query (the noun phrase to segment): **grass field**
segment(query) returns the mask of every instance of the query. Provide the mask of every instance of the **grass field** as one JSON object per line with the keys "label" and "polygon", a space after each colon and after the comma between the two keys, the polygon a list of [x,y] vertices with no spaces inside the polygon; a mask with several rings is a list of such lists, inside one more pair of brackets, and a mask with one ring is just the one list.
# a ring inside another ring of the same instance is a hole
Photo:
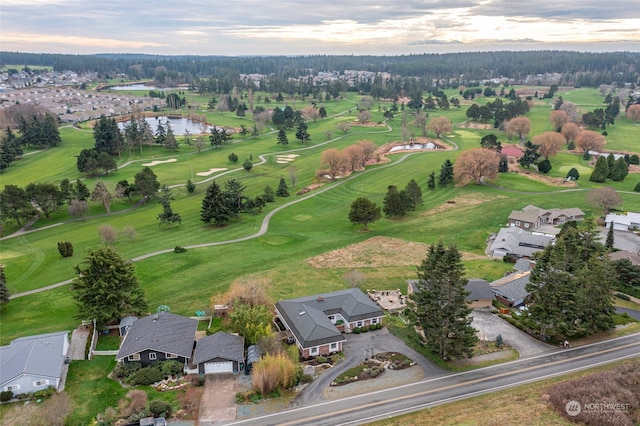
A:
{"label": "grass field", "polygon": [[[511,210],[534,204],[544,207],[579,207],[589,214],[602,214],[586,203],[586,190],[600,186],[587,181],[592,167],[578,154],[562,153],[551,159],[553,167],[549,175],[563,178],[570,167],[576,167],[581,175],[576,192],[557,193],[564,188],[510,173],[500,175],[494,183],[511,191],[472,185],[427,190],[426,181],[431,170],[438,172],[445,159],[454,160],[462,150],[477,147],[481,136],[494,131],[457,127],[445,138],[458,146],[459,150],[390,155],[388,163],[371,166],[333,184],[327,192],[278,199],[257,215],[246,215],[224,227],[205,226],[199,219],[202,197],[211,180],[240,179],[250,197],[260,194],[265,185],[276,187],[281,176],[289,182],[291,193],[315,182],[323,149],[334,148],[342,149],[365,138],[378,145],[402,139],[399,114],[385,126],[353,126],[346,134],[336,128],[337,122],[355,122],[359,96],[349,93],[344,100],[323,103],[328,112],[328,119],[308,122],[312,142],[302,146],[291,130],[286,149],[276,144],[275,133],[269,130],[256,138],[237,138],[220,149],[205,149],[200,153],[183,145],[174,153],[157,146],[122,154],[119,170],[98,178],[88,178],[76,171],[75,156],[81,149],[93,146],[92,134],[88,126],[61,128],[62,146],[24,156],[2,174],[2,183],[24,186],[33,181],[58,183],[63,179],[81,179],[92,189],[100,179],[111,189],[123,178],[131,182],[144,163],[176,158],[175,162],[159,164],[151,167],[161,183],[174,186],[172,208],[183,216],[182,226],[160,227],[156,219],[161,207],[153,202],[131,210],[130,202],[117,199],[112,206],[113,215],[107,217],[103,207],[92,202],[89,219],[70,222],[1,242],[0,260],[5,266],[9,289],[14,294],[73,278],[73,267],[81,262],[86,251],[100,246],[98,228],[106,223],[121,231],[132,226],[137,234],[132,240],[121,235],[114,246],[123,256],[130,259],[154,251],[214,242],[220,245],[189,250],[182,254],[167,253],[136,262],[136,270],[152,307],[167,303],[175,313],[187,314],[208,308],[211,296],[224,292],[237,277],[256,273],[271,280],[270,294],[275,299],[345,288],[344,274],[351,268],[313,268],[305,260],[316,255],[381,236],[429,244],[442,240],[478,257],[464,262],[469,276],[492,280],[502,276],[509,266],[483,257],[487,236],[505,223]],[[21,335],[71,328],[78,322],[68,286],[14,300],[0,314],[1,344]],[[360,195],[382,205],[388,184],[403,187],[413,178],[422,186],[424,203],[402,219],[381,219],[364,232],[346,220],[350,205]],[[416,274],[414,266],[375,267],[360,268],[367,278],[362,287],[397,288]],[[639,128],[621,118],[609,131],[607,148],[623,149]],[[530,114],[535,132],[549,131],[549,104],[538,100]],[[238,127],[240,122],[252,127],[251,116],[240,118],[231,113],[205,112],[210,123]],[[230,245],[224,242],[257,233],[265,215],[289,202],[306,198],[274,214],[266,235]],[[594,89],[576,89],[565,93],[564,98],[586,106],[602,101]],[[47,219],[39,219],[34,230],[72,220],[64,208]],[[431,117],[445,115],[458,125],[466,120],[465,109],[432,112]],[[57,241],[72,241],[75,251],[73,258],[61,258],[57,251]],[[626,210],[640,209],[640,197],[632,193],[621,193]],[[606,182],[620,191],[631,191],[637,180],[632,174],[623,183]],[[382,101],[372,109],[372,122],[382,121],[382,108],[391,105]],[[206,105],[208,97],[186,94],[192,105]],[[198,183],[195,193],[189,195],[183,186],[188,178]],[[296,153],[294,162],[278,164],[276,156]],[[252,156],[255,167],[248,173],[239,164]],[[286,102],[301,109],[307,104],[300,99],[290,99]],[[228,169],[208,176],[196,175],[212,168]],[[5,235],[17,230],[16,223],[5,223]],[[241,159],[234,165],[227,158],[232,151]],[[409,128],[418,137],[421,132],[409,119]],[[473,102],[484,103],[488,99],[478,98]],[[262,154],[266,162],[257,165]],[[297,178],[293,188],[291,174]]]}

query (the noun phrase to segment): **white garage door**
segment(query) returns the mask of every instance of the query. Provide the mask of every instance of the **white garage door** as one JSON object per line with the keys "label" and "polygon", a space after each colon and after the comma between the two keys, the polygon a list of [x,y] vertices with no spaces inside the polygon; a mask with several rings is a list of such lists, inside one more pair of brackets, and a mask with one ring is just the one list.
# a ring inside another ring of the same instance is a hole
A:
{"label": "white garage door", "polygon": [[205,374],[220,373],[233,373],[233,364],[230,360],[226,362],[211,362],[205,363]]}

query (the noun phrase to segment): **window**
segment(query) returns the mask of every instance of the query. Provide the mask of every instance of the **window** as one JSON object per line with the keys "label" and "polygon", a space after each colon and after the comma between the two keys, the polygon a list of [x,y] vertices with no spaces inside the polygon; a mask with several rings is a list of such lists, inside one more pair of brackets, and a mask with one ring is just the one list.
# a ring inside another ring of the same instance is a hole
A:
{"label": "window", "polygon": [[317,355],[318,353],[318,348],[316,347],[312,347],[310,350],[310,354],[313,355]]}
{"label": "window", "polygon": [[48,385],[49,383],[49,381],[45,379],[45,380],[34,381],[33,384],[33,386],[41,386]]}
{"label": "window", "polygon": [[178,355],[170,353],[166,353],[166,359],[170,359],[177,358],[178,356]]}
{"label": "window", "polygon": [[526,223],[524,224],[525,228],[529,228],[530,224],[528,223]]}
{"label": "window", "polygon": [[371,320],[371,324],[377,324],[378,322],[378,318],[374,318]]}
{"label": "window", "polygon": [[20,384],[17,384],[15,385],[8,386],[5,388],[7,391],[11,391],[20,390],[21,388]]}
{"label": "window", "polygon": [[516,226],[520,226],[520,221],[517,221],[515,222]]}
{"label": "window", "polygon": [[337,350],[337,343],[331,343],[330,348],[330,350]]}
{"label": "window", "polygon": [[356,327],[362,327],[363,325],[363,321],[359,321],[356,323]]}
{"label": "window", "polygon": [[138,354],[132,354],[134,355],[130,355],[128,358],[129,361],[139,361],[140,359],[140,355]]}
{"label": "window", "polygon": [[333,321],[335,320],[335,316],[333,315],[329,315],[328,318],[329,320]]}
{"label": "window", "polygon": [[156,360],[157,358],[157,354],[154,352],[150,352],[149,355],[149,360]]}

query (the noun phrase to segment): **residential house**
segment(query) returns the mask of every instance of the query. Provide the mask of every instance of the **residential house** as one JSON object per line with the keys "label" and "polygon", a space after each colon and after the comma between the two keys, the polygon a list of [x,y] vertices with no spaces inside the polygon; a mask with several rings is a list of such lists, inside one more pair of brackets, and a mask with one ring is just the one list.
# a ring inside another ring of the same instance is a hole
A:
{"label": "residential house", "polygon": [[384,314],[380,307],[368,297],[359,289],[355,288],[323,294],[276,302],[276,314],[287,329],[291,331],[296,344],[305,358],[342,351],[342,346],[345,339],[341,332],[350,332],[357,327],[363,327],[380,323]]}
{"label": "residential house", "polygon": [[530,293],[526,290],[526,286],[529,282],[530,275],[531,271],[523,271],[525,272],[513,273],[490,283],[491,287],[496,299],[508,307],[517,307],[523,305],[526,301]]}
{"label": "residential house", "polygon": [[480,308],[490,308],[495,298],[490,285],[488,281],[481,279],[473,278],[468,280],[465,289],[469,293],[465,298],[470,307],[475,309]]}
{"label": "residential house", "polygon": [[173,314],[169,312],[158,312],[158,313],[141,318],[132,323],[122,342],[116,358],[120,362],[140,362],[144,367],[156,361],[175,360],[186,365],[191,358],[195,343],[195,333],[197,329],[197,320]]}
{"label": "residential house", "polygon": [[554,237],[547,235],[541,235],[526,231],[518,227],[511,227],[507,228],[501,228],[499,232],[492,242],[486,253],[494,258],[501,259],[505,256],[509,255],[518,258],[531,258],[535,252],[540,251],[553,242]]}
{"label": "residential house", "polygon": [[11,341],[9,345],[0,347],[0,391],[12,391],[14,395],[42,390],[50,386],[58,389],[63,381],[67,370],[64,365],[68,363],[67,352],[69,347],[68,332],[64,331],[19,338]]}
{"label": "residential house", "polygon": [[531,270],[535,266],[535,262],[529,259],[521,258],[519,259],[518,259],[514,265],[513,269],[514,269],[518,272],[523,272]]}
{"label": "residential house", "polygon": [[508,223],[510,227],[517,227],[525,230],[532,231],[537,229],[545,225],[551,225],[555,226],[563,224],[570,221],[580,221],[584,219],[584,212],[577,208],[559,209],[543,209],[529,204],[520,211],[515,210],[511,212],[508,218]]}
{"label": "residential house", "polygon": [[[482,279],[470,278],[465,286],[465,290],[469,293],[465,298],[465,301],[473,308],[488,308],[492,306],[492,303],[495,298],[492,289],[487,281]],[[407,288],[407,297],[415,293],[419,290],[419,280],[407,280],[408,287]]]}
{"label": "residential house", "polygon": [[614,230],[629,231],[640,229],[640,213],[629,212],[625,214],[608,214],[605,219],[605,223],[607,228],[608,229],[613,221]]}
{"label": "residential house", "polygon": [[232,373],[236,374],[244,368],[244,337],[223,332],[218,332],[198,340],[193,359],[193,363],[197,366],[199,374]]}

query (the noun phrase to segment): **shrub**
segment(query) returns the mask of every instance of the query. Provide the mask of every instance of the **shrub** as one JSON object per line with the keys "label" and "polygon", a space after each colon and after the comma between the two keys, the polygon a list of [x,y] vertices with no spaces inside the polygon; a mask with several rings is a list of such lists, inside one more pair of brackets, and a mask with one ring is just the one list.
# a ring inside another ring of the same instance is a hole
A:
{"label": "shrub", "polygon": [[33,396],[37,398],[43,398],[48,397],[56,393],[56,389],[52,386],[49,386],[45,389],[40,390],[33,392]]}
{"label": "shrub", "polygon": [[205,378],[204,376],[196,375],[192,375],[190,376],[191,384],[192,386],[197,387],[203,386],[205,382]]}
{"label": "shrub", "polygon": [[294,384],[297,377],[297,364],[285,354],[281,353],[276,355],[266,354],[261,360],[254,364],[252,374],[253,384],[254,388],[264,396],[269,395],[281,387],[288,388]]}
{"label": "shrub", "polygon": [[179,246],[175,246],[174,251],[174,253],[182,253],[187,252],[187,249],[183,247]]}
{"label": "shrub", "polygon": [[356,334],[360,334],[361,332],[361,331],[360,327],[355,327],[354,329],[353,327],[352,333]]}
{"label": "shrub", "polygon": [[364,326],[360,328],[360,332],[363,333],[365,333],[369,331],[369,330],[368,326]]}
{"label": "shrub", "polygon": [[135,386],[140,385],[150,385],[157,382],[161,381],[164,377],[162,372],[159,368],[151,366],[152,367],[146,367],[141,369],[132,375],[126,381],[131,385]]}
{"label": "shrub", "polygon": [[11,391],[4,391],[0,392],[0,402],[6,402],[12,399],[13,397],[13,392]]}
{"label": "shrub", "polygon": [[73,246],[71,242],[58,242],[57,244],[58,250],[61,256],[64,257],[69,257],[73,256]]}
{"label": "shrub", "polygon": [[639,184],[636,184],[634,188],[634,192],[640,192],[640,182],[637,183]]}
{"label": "shrub", "polygon": [[517,261],[516,257],[511,255],[506,255],[503,257],[503,261],[507,263],[514,263],[514,265]]}
{"label": "shrub", "polygon": [[575,148],[575,143],[572,141],[570,141],[567,145],[567,149],[570,150],[574,150]]}
{"label": "shrub", "polygon": [[549,172],[552,168],[550,161],[545,159],[545,160],[540,161],[538,165],[538,169],[540,172],[545,174]]}
{"label": "shrub", "polygon": [[501,334],[498,334],[496,338],[496,339],[495,343],[498,348],[502,347],[503,343],[503,338]]}
{"label": "shrub", "polygon": [[638,154],[634,154],[630,156],[629,160],[629,164],[639,165],[640,163],[640,156],[636,155]]}
{"label": "shrub", "polygon": [[168,360],[161,363],[161,369],[162,373],[166,376],[175,376],[180,375],[183,371],[183,366],[180,362],[173,360]]}
{"label": "shrub", "polygon": [[368,326],[368,330],[371,331],[377,330],[377,325],[375,324],[371,324]]}
{"label": "shrub", "polygon": [[579,171],[575,168],[571,168],[567,174],[566,177],[568,179],[570,178],[575,181],[576,180],[578,180],[580,176]]}
{"label": "shrub", "polygon": [[313,376],[312,376],[308,374],[303,374],[300,378],[299,382],[303,384],[311,383],[314,379]]}
{"label": "shrub", "polygon": [[321,356],[316,357],[316,361],[320,364],[323,364],[327,362],[327,358],[325,356],[319,355]]}
{"label": "shrub", "polygon": [[186,188],[188,192],[188,193],[192,193],[195,191],[196,187],[195,183],[189,179],[186,183]]}
{"label": "shrub", "polygon": [[149,411],[156,417],[164,417],[166,418],[171,416],[172,408],[171,404],[165,401],[159,400],[155,400],[150,402],[149,407]]}
{"label": "shrub", "polygon": [[383,328],[383,325],[380,321],[377,325],[376,323],[376,329],[378,329],[378,330]]}
{"label": "shrub", "polygon": [[127,363],[118,363],[115,367],[113,371],[113,375],[117,378],[124,378],[129,376],[133,374],[142,368],[141,363],[137,362],[131,362]]}

